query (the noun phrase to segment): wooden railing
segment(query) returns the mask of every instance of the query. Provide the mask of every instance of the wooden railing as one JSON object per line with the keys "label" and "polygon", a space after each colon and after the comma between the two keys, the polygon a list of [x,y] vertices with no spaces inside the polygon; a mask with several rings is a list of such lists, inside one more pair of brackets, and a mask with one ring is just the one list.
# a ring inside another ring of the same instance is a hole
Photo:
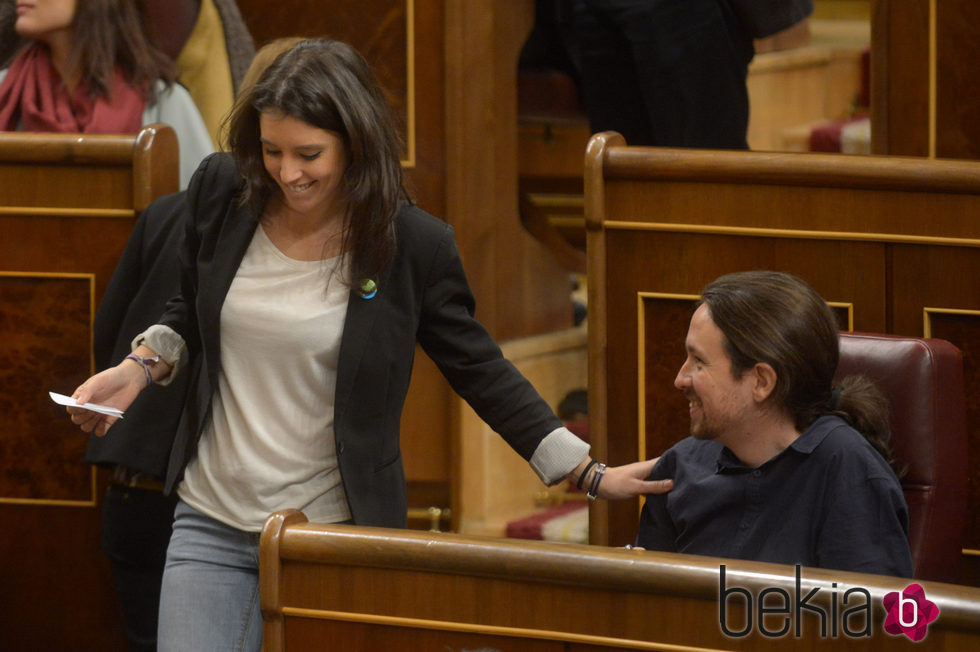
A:
{"label": "wooden railing", "polygon": [[[905,590],[910,581],[897,578],[666,553],[398,530],[312,524],[298,511],[272,514],[263,531],[260,546],[260,592],[266,652],[344,649],[560,651],[769,649],[833,649],[889,650],[912,644],[904,635],[885,632],[885,595]],[[923,593],[940,611],[917,650],[958,650],[980,645],[980,589],[922,581]],[[764,596],[767,615],[759,609]]]}

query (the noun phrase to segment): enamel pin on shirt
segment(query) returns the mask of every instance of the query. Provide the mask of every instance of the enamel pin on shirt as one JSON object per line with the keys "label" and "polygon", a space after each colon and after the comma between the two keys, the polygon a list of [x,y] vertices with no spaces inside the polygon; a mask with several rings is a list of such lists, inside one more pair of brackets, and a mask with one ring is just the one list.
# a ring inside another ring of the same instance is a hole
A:
{"label": "enamel pin on shirt", "polygon": [[377,285],[375,281],[371,279],[362,279],[360,282],[360,297],[366,300],[372,299],[377,293]]}

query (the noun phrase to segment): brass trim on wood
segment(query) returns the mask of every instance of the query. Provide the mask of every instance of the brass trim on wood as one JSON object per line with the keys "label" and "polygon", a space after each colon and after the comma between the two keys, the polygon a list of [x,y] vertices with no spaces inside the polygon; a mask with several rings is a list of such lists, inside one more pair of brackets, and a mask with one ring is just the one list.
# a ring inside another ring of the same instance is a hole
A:
{"label": "brass trim on wood", "polygon": [[91,500],[73,500],[14,498],[0,497],[0,504],[6,504],[27,505],[49,507],[95,507],[97,504],[96,495],[97,491],[96,480],[96,472],[94,466],[91,470],[91,484],[92,496]]}
{"label": "brass trim on wood", "polygon": [[867,233],[767,228],[761,227],[742,227],[678,223],[640,222],[608,220],[601,223],[605,229],[693,233],[715,235],[727,235],[761,237],[786,238],[912,244],[922,244],[951,246],[980,247],[980,239],[879,233]]}
{"label": "brass trim on wood", "polygon": [[280,611],[283,616],[321,620],[328,620],[420,629],[544,640],[641,650],[653,650],[675,652],[722,652],[716,648],[695,647],[592,635],[578,634],[558,631],[487,625],[405,617],[400,617],[316,609],[285,607]]}
{"label": "brass trim on wood", "polygon": [[936,0],[929,0],[928,51],[928,159],[935,159],[937,155],[937,114],[938,60],[937,7]]}
{"label": "brass trim on wood", "polygon": [[852,332],[854,329],[854,304],[851,302],[840,302],[826,301],[827,305],[833,308],[846,308],[848,317],[847,330]]}
{"label": "brass trim on wood", "polygon": [[136,213],[133,209],[88,208],[42,207],[0,206],[0,216],[25,216],[48,217],[70,217],[93,218],[136,218]]}
{"label": "brass trim on wood", "polygon": [[931,314],[945,314],[964,315],[980,317],[980,310],[960,309],[948,308],[923,307],[923,337],[928,338],[933,337],[932,331]]}
{"label": "brass trim on wood", "polygon": [[416,103],[415,80],[415,31],[414,27],[415,13],[415,5],[414,0],[406,0],[406,128],[406,136],[407,158],[401,161],[403,168],[412,169],[416,166]]}
{"label": "brass trim on wood", "polygon": [[531,192],[533,193],[528,193],[528,197],[535,205],[548,208],[552,207],[582,209],[584,206],[584,196],[580,194],[554,193]]}

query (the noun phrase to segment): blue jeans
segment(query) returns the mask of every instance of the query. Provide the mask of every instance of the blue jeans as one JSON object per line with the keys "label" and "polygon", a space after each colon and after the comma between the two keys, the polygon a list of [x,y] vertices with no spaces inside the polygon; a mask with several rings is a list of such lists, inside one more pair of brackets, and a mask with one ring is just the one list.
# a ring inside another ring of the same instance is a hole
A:
{"label": "blue jeans", "polygon": [[180,501],[177,505],[163,579],[159,619],[158,645],[161,652],[218,651],[259,652],[262,641],[262,621],[259,603],[258,572],[259,533],[242,531],[208,517]]}

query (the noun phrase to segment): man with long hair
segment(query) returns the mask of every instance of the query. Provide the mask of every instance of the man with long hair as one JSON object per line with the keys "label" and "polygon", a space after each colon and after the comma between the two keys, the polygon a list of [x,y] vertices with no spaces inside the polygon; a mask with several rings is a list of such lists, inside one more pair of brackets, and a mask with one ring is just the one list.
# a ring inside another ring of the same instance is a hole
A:
{"label": "man with long hair", "polygon": [[868,379],[852,376],[833,387],[839,356],[838,328],[833,313],[820,296],[802,280],[785,273],[757,271],[725,275],[708,285],[692,318],[686,340],[687,357],[674,382],[690,402],[691,435],[665,452],[650,479],[674,478],[676,488],[668,494],[648,497],[641,517],[637,545],[650,549],[900,576],[913,575],[908,538],[908,509],[898,480],[890,465],[888,410],[885,399]]}

